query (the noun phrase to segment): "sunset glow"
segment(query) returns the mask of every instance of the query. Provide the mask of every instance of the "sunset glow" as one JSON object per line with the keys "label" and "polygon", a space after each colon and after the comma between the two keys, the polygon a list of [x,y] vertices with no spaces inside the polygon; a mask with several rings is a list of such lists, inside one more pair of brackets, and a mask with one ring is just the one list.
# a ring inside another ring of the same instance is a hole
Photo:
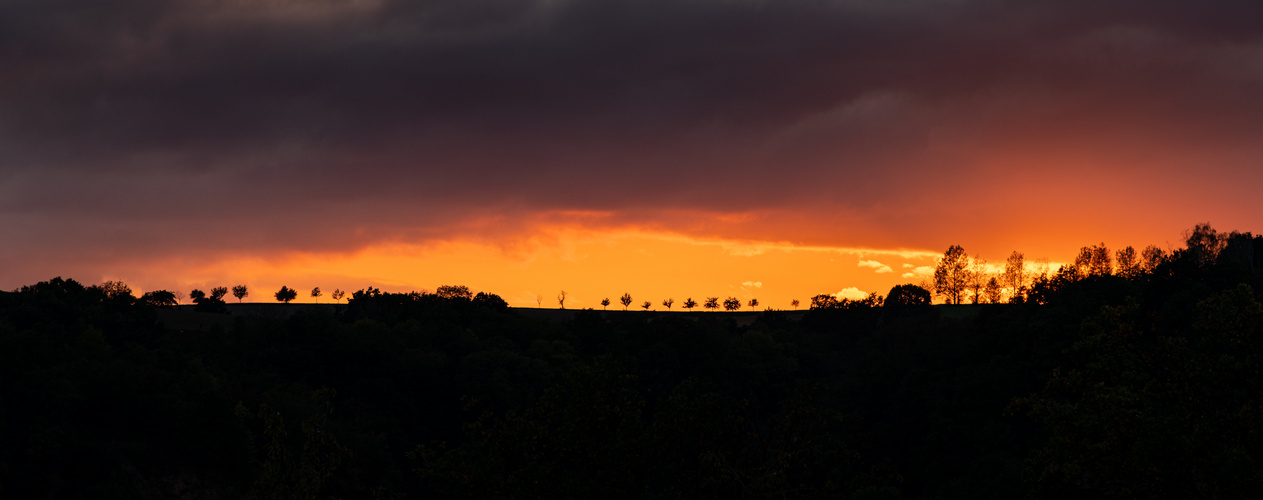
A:
{"label": "sunset glow", "polygon": [[1263,137],[1262,38],[1257,8],[1233,4],[1108,7],[1091,2],[922,2],[900,6],[878,2],[632,2],[617,0],[558,2],[380,2],[148,2],[117,8],[76,1],[54,6],[0,7],[3,79],[0,83],[0,289],[12,289],[59,275],[89,283],[122,279],[139,291],[249,285],[251,301],[266,301],[282,285],[308,290],[427,290],[453,283],[501,295],[515,307],[556,306],[557,292],[568,291],[567,308],[594,307],[625,292],[648,301],[734,295],[780,309],[819,293],[884,293],[898,283],[920,283],[948,245],[999,264],[1011,252],[1067,263],[1083,245],[1179,247],[1185,230],[1207,220],[1222,230],[1263,231]]}

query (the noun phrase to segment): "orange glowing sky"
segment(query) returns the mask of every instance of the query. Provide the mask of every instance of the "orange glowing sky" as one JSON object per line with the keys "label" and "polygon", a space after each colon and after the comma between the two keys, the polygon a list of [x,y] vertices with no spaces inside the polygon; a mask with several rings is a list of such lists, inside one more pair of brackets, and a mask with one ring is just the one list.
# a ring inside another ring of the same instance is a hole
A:
{"label": "orange glowing sky", "polygon": [[277,288],[412,291],[456,283],[499,294],[515,306],[555,305],[558,291],[568,291],[567,307],[594,307],[627,291],[636,301],[733,296],[781,309],[819,293],[884,293],[897,283],[917,283],[949,244],[998,263],[1012,251],[1064,263],[1084,245],[1179,247],[1183,231],[1207,220],[1220,230],[1260,231],[1263,218],[1263,48],[1263,4],[1167,1],[954,2],[577,0],[520,2],[371,0],[222,2],[140,0],[121,7],[69,0],[0,8],[0,288],[11,289],[61,275],[88,283],[122,279],[139,292],[247,284],[253,301],[269,301]]}

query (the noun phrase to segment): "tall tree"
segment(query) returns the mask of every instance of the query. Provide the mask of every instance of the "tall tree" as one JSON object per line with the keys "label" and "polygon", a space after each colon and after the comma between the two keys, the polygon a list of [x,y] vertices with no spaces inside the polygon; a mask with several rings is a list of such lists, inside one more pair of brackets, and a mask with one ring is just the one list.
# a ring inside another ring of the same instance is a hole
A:
{"label": "tall tree", "polygon": [[1009,291],[1009,297],[1011,302],[1021,302],[1024,296],[1028,278],[1025,266],[1024,254],[1014,250],[1006,260],[1004,271],[1001,276],[1002,286]]}
{"label": "tall tree", "polygon": [[232,290],[233,296],[239,299],[239,304],[248,294],[248,290],[246,285],[242,284],[242,285],[233,286]]}
{"label": "tall tree", "polygon": [[1213,263],[1224,245],[1225,238],[1207,223],[1200,223],[1186,233],[1186,250],[1196,264],[1204,266]]}
{"label": "tall tree", "polygon": [[751,298],[748,303],[748,306],[753,309],[753,308],[757,308],[759,306],[759,302],[757,298]]}
{"label": "tall tree", "polygon": [[662,303],[669,311],[674,303],[674,299],[672,298],[667,298]]}
{"label": "tall tree", "polygon": [[992,304],[997,304],[1002,302],[1002,287],[999,281],[996,277],[990,277],[984,289],[986,302]]}
{"label": "tall tree", "polygon": [[735,311],[741,308],[741,301],[734,297],[727,297],[723,303],[725,310],[731,311]]}
{"label": "tall tree", "polygon": [[1140,264],[1135,250],[1131,245],[1119,250],[1115,254],[1115,259],[1119,275],[1129,279],[1137,276],[1141,270]]}
{"label": "tall tree", "polygon": [[1104,243],[1088,247],[1086,246],[1081,248],[1074,264],[1077,269],[1077,275],[1081,277],[1088,276],[1107,276],[1112,274],[1112,261],[1110,252]]}
{"label": "tall tree", "polygon": [[939,260],[934,273],[934,289],[936,293],[943,295],[949,304],[960,304],[963,293],[965,289],[969,272],[968,267],[968,257],[961,246],[952,245],[945,252],[944,256]]}
{"label": "tall tree", "polygon": [[990,276],[987,271],[986,260],[976,257],[971,260],[968,269],[966,283],[967,288],[971,293],[971,300],[973,304],[979,304],[982,297],[982,293],[986,286],[986,282]]}
{"label": "tall tree", "polygon": [[603,307],[603,310],[605,310],[611,302],[609,298],[605,298],[600,302]]}
{"label": "tall tree", "polygon": [[800,303],[799,299],[793,299],[791,302],[792,307],[796,310],[800,305]]}
{"label": "tall tree", "polygon": [[345,294],[345,292],[339,289],[335,289],[331,296],[335,301],[336,302],[340,302],[340,301],[343,297]]}
{"label": "tall tree", "polygon": [[319,287],[314,287],[310,293],[310,296],[314,298],[317,303],[318,303],[319,298],[322,294],[322,292]]}
{"label": "tall tree", "polygon": [[632,298],[630,293],[624,293],[620,298],[620,302],[624,307],[625,312],[632,302]]}
{"label": "tall tree", "polygon": [[565,309],[564,304],[567,294],[566,290],[561,290],[557,297],[559,303],[560,309]]}
{"label": "tall tree", "polygon": [[1162,263],[1167,259],[1167,253],[1162,249],[1153,245],[1149,245],[1141,252],[1141,266],[1145,272],[1152,272]]}

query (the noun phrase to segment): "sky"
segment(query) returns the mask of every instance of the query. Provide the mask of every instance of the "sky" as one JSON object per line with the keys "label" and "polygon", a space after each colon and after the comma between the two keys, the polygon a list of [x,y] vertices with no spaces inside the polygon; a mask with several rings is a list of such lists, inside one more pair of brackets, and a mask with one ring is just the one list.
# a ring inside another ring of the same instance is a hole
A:
{"label": "sky", "polygon": [[138,293],[248,284],[251,301],[268,301],[279,287],[434,291],[440,284],[497,293],[514,305],[573,308],[630,293],[636,302],[708,296],[758,298],[767,308],[822,293],[858,296],[921,281],[948,245],[999,263],[1014,250],[1032,259],[1070,261],[1082,245],[1180,247],[1183,232],[1202,221],[1222,230],[1263,231],[1263,4],[1253,0],[0,0],[0,290],[61,276],[88,283],[122,279]]}

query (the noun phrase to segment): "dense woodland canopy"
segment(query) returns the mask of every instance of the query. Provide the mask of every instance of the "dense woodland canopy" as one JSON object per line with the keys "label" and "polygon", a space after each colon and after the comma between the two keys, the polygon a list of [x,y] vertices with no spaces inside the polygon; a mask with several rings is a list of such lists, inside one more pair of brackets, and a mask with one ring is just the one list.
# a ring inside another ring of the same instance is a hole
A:
{"label": "dense woodland canopy", "polygon": [[434,294],[356,291],[345,304],[315,306],[272,304],[286,315],[237,315],[219,288],[202,297],[201,312],[174,310],[172,296],[147,294],[137,299],[122,282],[89,286],[56,277],[0,296],[0,498],[393,498],[716,497],[795,498],[1244,498],[1263,490],[1263,236],[1218,232],[1203,224],[1190,231],[1187,246],[1172,252],[1086,247],[1074,265],[1028,277],[1022,264],[982,280],[970,275],[974,262],[957,246],[945,253],[941,294],[954,304],[978,297],[978,305],[930,306],[931,291],[916,285],[898,285],[886,296],[857,301],[817,298],[808,312],[765,311],[740,324],[732,314],[577,310],[564,322],[533,319],[508,308],[499,296],[452,286]]}

